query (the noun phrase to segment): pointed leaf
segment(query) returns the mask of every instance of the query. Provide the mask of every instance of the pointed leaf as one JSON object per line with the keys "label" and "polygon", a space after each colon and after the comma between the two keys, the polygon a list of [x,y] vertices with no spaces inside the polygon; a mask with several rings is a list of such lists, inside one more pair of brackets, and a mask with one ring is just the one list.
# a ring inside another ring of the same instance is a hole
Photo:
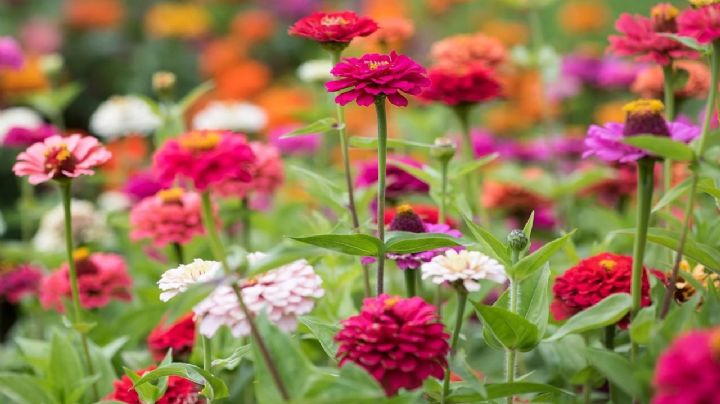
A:
{"label": "pointed leaf", "polygon": [[554,254],[563,247],[567,240],[574,234],[575,230],[574,230],[544,245],[536,251],[531,254],[524,257],[515,264],[510,272],[511,276],[518,280],[524,279],[531,275],[549,261]]}
{"label": "pointed leaf", "polygon": [[313,245],[330,250],[346,254],[357,256],[370,256],[377,257],[383,252],[383,245],[381,241],[375,237],[364,234],[352,234],[348,235],[342,234],[326,234],[321,235],[302,237],[289,237],[292,239],[304,243]]}
{"label": "pointed leaf", "polygon": [[616,386],[632,397],[639,398],[644,396],[643,388],[635,376],[633,372],[634,367],[628,359],[617,353],[595,348],[589,347],[585,351],[585,356],[590,364],[604,375]]}
{"label": "pointed leaf", "polygon": [[[369,149],[377,149],[378,145],[378,141],[376,137],[353,136],[349,140],[350,146],[358,148]],[[404,146],[425,149],[432,148],[434,145],[411,141],[403,139],[393,138],[389,138],[387,141],[387,146],[395,148],[404,147]]]}
{"label": "pointed leaf", "polygon": [[184,363],[171,363],[159,367],[151,371],[146,373],[135,382],[134,387],[142,386],[155,380],[168,376],[178,376],[206,387],[210,387],[209,391],[211,399],[220,399],[228,396],[229,392],[227,387],[223,381],[209,372],[195,365]]}
{"label": "pointed leaf", "polygon": [[299,321],[307,327],[315,338],[316,338],[327,355],[334,361],[336,360],[338,345],[334,339],[335,335],[339,332],[340,328],[337,324],[332,324],[311,316],[300,316]]}
{"label": "pointed leaf", "polygon": [[36,377],[28,375],[11,373],[0,373],[0,393],[11,399],[13,403],[20,404],[37,404],[42,403],[57,404],[57,400],[48,394],[43,385],[42,380]]}
{"label": "pointed leaf", "polygon": [[337,120],[331,117],[327,117],[318,120],[308,125],[294,130],[288,133],[281,136],[281,139],[283,139],[313,134],[324,133],[329,131],[333,129],[338,129],[337,124]]}
{"label": "pointed leaf", "polygon": [[510,262],[510,257],[508,251],[507,246],[488,231],[476,224],[469,218],[467,216],[463,216],[466,225],[474,236],[477,242],[481,244],[483,250],[486,254],[491,255],[507,267]]}
{"label": "pointed leaf", "polygon": [[537,327],[519,315],[511,312],[503,308],[484,305],[480,303],[472,302],[477,312],[482,317],[485,326],[490,328],[493,334],[502,345],[510,349],[517,349],[521,351],[528,351],[533,349],[540,341],[539,331]]}
{"label": "pointed leaf", "polygon": [[695,153],[688,145],[674,140],[668,137],[657,136],[653,135],[637,135],[623,138],[623,143],[645,150],[653,155],[677,161],[693,161],[695,158]]}
{"label": "pointed leaf", "polygon": [[432,250],[438,248],[460,246],[460,239],[447,234],[437,233],[423,233],[401,232],[389,232],[386,238],[385,247],[385,252],[401,254],[408,254]]}
{"label": "pointed leaf", "polygon": [[566,335],[574,333],[582,333],[586,331],[592,330],[615,324],[628,314],[630,310],[632,302],[631,296],[626,293],[619,293],[610,295],[593,306],[576,314],[569,319],[550,337],[545,340],[550,341],[559,339]]}
{"label": "pointed leaf", "polygon": [[493,153],[479,159],[468,162],[463,163],[453,170],[451,177],[453,179],[462,177],[475,171],[490,163],[495,160],[499,157],[499,153]]}

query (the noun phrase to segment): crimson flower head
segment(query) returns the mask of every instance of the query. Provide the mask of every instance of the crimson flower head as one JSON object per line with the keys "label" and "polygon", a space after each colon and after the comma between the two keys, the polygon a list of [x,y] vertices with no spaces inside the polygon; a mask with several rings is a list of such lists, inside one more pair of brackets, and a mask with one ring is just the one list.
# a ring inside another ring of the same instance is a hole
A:
{"label": "crimson flower head", "polygon": [[447,334],[434,306],[417,297],[403,298],[383,294],[379,296],[365,299],[360,313],[343,321],[343,327],[334,339],[339,343],[338,356],[341,366],[348,362],[353,362],[368,371],[383,387],[388,397],[396,394],[400,388],[413,389],[420,387],[425,379],[429,377],[442,378],[447,365],[446,356],[450,349]]}
{"label": "crimson flower head", "polygon": [[173,358],[182,358],[186,359],[192,351],[195,340],[195,323],[192,312],[171,324],[160,323],[152,330],[147,339],[147,344],[155,361],[161,361],[165,356],[168,350],[172,349]]}
{"label": "crimson flower head", "polygon": [[712,42],[720,38],[720,3],[713,2],[713,3],[695,8],[691,8],[684,11],[678,18],[678,30],[680,35],[692,37],[696,39],[699,43],[704,44]]}
{"label": "crimson flower head", "polygon": [[94,173],[93,168],[106,162],[111,158],[111,153],[94,137],[84,137],[78,134],[65,137],[57,135],[51,136],[40,142],[33,144],[25,151],[19,154],[12,171],[18,176],[29,176],[29,182],[34,185],[54,179],[69,179],[84,175],[90,175]]}
{"label": "crimson flower head", "polygon": [[[165,393],[156,402],[156,404],[200,404],[206,402],[204,398],[199,395],[200,387],[191,381],[178,376],[169,376]],[[136,404],[141,404],[140,398],[135,390],[133,381],[125,374],[121,379],[117,380],[113,383],[113,391],[103,398],[106,400],[113,400],[125,403]],[[155,365],[135,372],[141,376],[155,369]]]}
{"label": "crimson flower head", "polygon": [[623,35],[614,35],[609,37],[610,45],[609,50],[619,56],[636,56],[637,60],[657,63],[663,65],[668,65],[674,59],[693,58],[697,57],[697,53],[671,38],[661,35],[667,33],[678,33],[678,24],[680,20],[676,21],[679,11],[670,4],[662,3],[652,9],[650,18],[640,15],[622,14],[616,22],[615,27]]}
{"label": "crimson flower head", "polygon": [[471,62],[466,64],[441,63],[429,69],[430,87],[422,94],[422,98],[443,103],[450,106],[477,103],[490,100],[499,96],[501,91],[501,87],[492,70],[481,62]]}
{"label": "crimson flower head", "polygon": [[232,179],[238,181],[250,182],[252,178],[251,171],[252,166],[255,162],[255,156],[244,136],[227,131],[203,130],[195,130],[184,134],[177,138],[166,141],[154,155],[153,168],[160,182],[169,186],[174,180],[189,180],[199,192],[205,191],[211,186]]}
{"label": "crimson flower head", "polygon": [[336,104],[345,105],[355,100],[359,106],[369,106],[379,97],[385,96],[394,105],[402,107],[407,106],[408,101],[400,92],[412,95],[419,95],[424,88],[430,85],[425,68],[407,56],[393,52],[388,55],[384,54],[366,54],[359,58],[345,58],[332,69],[331,73],[339,79],[325,84],[328,91],[333,92],[344,91],[335,98]]}
{"label": "crimson flower head", "polygon": [[301,19],[289,28],[288,33],[292,36],[307,38],[325,44],[339,44],[342,48],[357,37],[365,37],[375,32],[378,28],[378,24],[372,19],[365,17],[361,17],[351,11],[345,11],[343,12],[317,12]]}

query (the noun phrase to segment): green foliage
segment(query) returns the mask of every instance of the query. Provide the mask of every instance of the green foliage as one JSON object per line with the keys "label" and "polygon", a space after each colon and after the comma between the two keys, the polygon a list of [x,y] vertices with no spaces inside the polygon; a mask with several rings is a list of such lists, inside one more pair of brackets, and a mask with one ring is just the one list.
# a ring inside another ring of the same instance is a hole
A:
{"label": "green foliage", "polygon": [[569,319],[551,336],[546,340],[551,341],[559,339],[566,335],[573,333],[581,333],[592,330],[615,324],[625,316],[629,312],[631,305],[631,295],[624,293],[617,293],[609,296],[592,306],[576,314]]}

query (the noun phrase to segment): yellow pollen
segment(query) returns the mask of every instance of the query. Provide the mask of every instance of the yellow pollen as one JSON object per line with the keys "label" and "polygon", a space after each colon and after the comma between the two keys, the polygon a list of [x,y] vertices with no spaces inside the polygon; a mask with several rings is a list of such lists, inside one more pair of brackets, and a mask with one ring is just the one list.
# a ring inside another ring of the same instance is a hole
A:
{"label": "yellow pollen", "polygon": [[409,204],[400,204],[396,209],[396,213],[399,214],[412,213],[414,212],[412,206]]}
{"label": "yellow pollen", "polygon": [[164,202],[176,202],[180,201],[184,193],[183,189],[178,187],[172,188],[158,191],[157,196]]}
{"label": "yellow pollen", "polygon": [[385,303],[385,308],[388,309],[392,308],[400,299],[399,297],[394,296],[385,300],[384,305]]}
{"label": "yellow pollen", "polygon": [[182,136],[179,140],[180,146],[185,149],[193,151],[199,151],[210,150],[219,144],[222,138],[219,132],[209,131],[193,131]]}
{"label": "yellow pollen", "polygon": [[605,259],[605,260],[600,261],[599,265],[603,268],[609,271],[614,269],[614,267],[618,264],[613,260],[609,259]]}
{"label": "yellow pollen", "polygon": [[640,99],[635,101],[625,104],[623,108],[623,111],[629,114],[647,114],[645,113],[658,114],[664,112],[664,104],[660,100],[654,99]]}
{"label": "yellow pollen", "polygon": [[90,255],[90,251],[88,248],[84,247],[80,247],[75,250],[72,255],[73,259],[73,261],[78,262],[86,260]]}
{"label": "yellow pollen", "polygon": [[697,7],[701,7],[720,3],[720,0],[689,0],[689,1],[693,6]]}
{"label": "yellow pollen", "polygon": [[326,16],[321,19],[321,25],[326,26],[345,25],[349,22],[344,18],[339,16]]}
{"label": "yellow pollen", "polygon": [[390,63],[387,61],[369,61],[368,64],[369,69],[371,70],[375,70],[382,66],[388,65]]}
{"label": "yellow pollen", "polygon": [[679,10],[675,7],[669,4],[661,4],[652,8],[651,13],[652,18],[661,18],[664,20],[669,21],[675,19],[679,14]]}

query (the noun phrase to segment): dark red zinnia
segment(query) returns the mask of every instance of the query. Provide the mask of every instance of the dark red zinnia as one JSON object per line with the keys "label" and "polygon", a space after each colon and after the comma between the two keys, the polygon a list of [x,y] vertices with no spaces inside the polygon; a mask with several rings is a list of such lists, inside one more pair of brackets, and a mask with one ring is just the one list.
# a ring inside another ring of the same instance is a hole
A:
{"label": "dark red zinnia", "polygon": [[187,358],[191,352],[195,341],[195,323],[192,312],[173,323],[169,325],[162,323],[157,326],[152,330],[147,339],[148,348],[151,352],[154,360],[161,361],[167,353],[168,349],[172,349],[174,358]]}
{"label": "dark red zinnia", "polygon": [[429,73],[431,84],[422,95],[423,98],[453,106],[460,104],[471,104],[490,100],[499,96],[501,92],[501,87],[495,76],[494,72],[482,62],[471,62],[462,65],[443,63],[430,68]]}
{"label": "dark red zinnia", "polygon": [[[207,402],[199,394],[199,386],[189,380],[175,376],[170,376],[168,379],[167,388],[164,394],[160,399],[156,401],[156,404],[198,404]],[[115,381],[113,385],[114,390],[103,399],[108,400],[114,400],[131,404],[142,404],[137,393],[133,388],[133,382],[126,374],[120,379]],[[155,365],[136,372],[141,376],[155,368]]]}
{"label": "dark red zinnia", "polygon": [[450,349],[448,342],[449,335],[445,332],[435,307],[418,297],[407,298],[393,297],[383,294],[376,297],[365,299],[360,313],[343,321],[343,328],[334,339],[339,343],[338,356],[341,366],[348,361],[353,362],[367,370],[383,387],[388,397],[396,394],[401,387],[410,390],[420,387],[425,379],[429,377],[442,378],[447,365],[446,356]]}
{"label": "dark red zinnia", "polygon": [[394,51],[388,55],[384,54],[366,54],[359,58],[345,58],[330,71],[338,80],[327,82],[325,86],[329,92],[344,91],[335,98],[336,104],[345,105],[355,100],[359,106],[369,106],[380,96],[385,96],[394,105],[403,107],[408,105],[408,101],[401,93],[417,95],[430,84],[425,68],[407,56],[398,54]]}
{"label": "dark red zinnia", "polygon": [[291,26],[288,31],[289,35],[310,39],[322,43],[327,43],[331,42],[340,43],[347,43],[358,37],[365,37],[375,32],[378,28],[378,24],[372,19],[365,17],[361,17],[351,11],[345,11],[343,12],[317,12],[301,19]]}

